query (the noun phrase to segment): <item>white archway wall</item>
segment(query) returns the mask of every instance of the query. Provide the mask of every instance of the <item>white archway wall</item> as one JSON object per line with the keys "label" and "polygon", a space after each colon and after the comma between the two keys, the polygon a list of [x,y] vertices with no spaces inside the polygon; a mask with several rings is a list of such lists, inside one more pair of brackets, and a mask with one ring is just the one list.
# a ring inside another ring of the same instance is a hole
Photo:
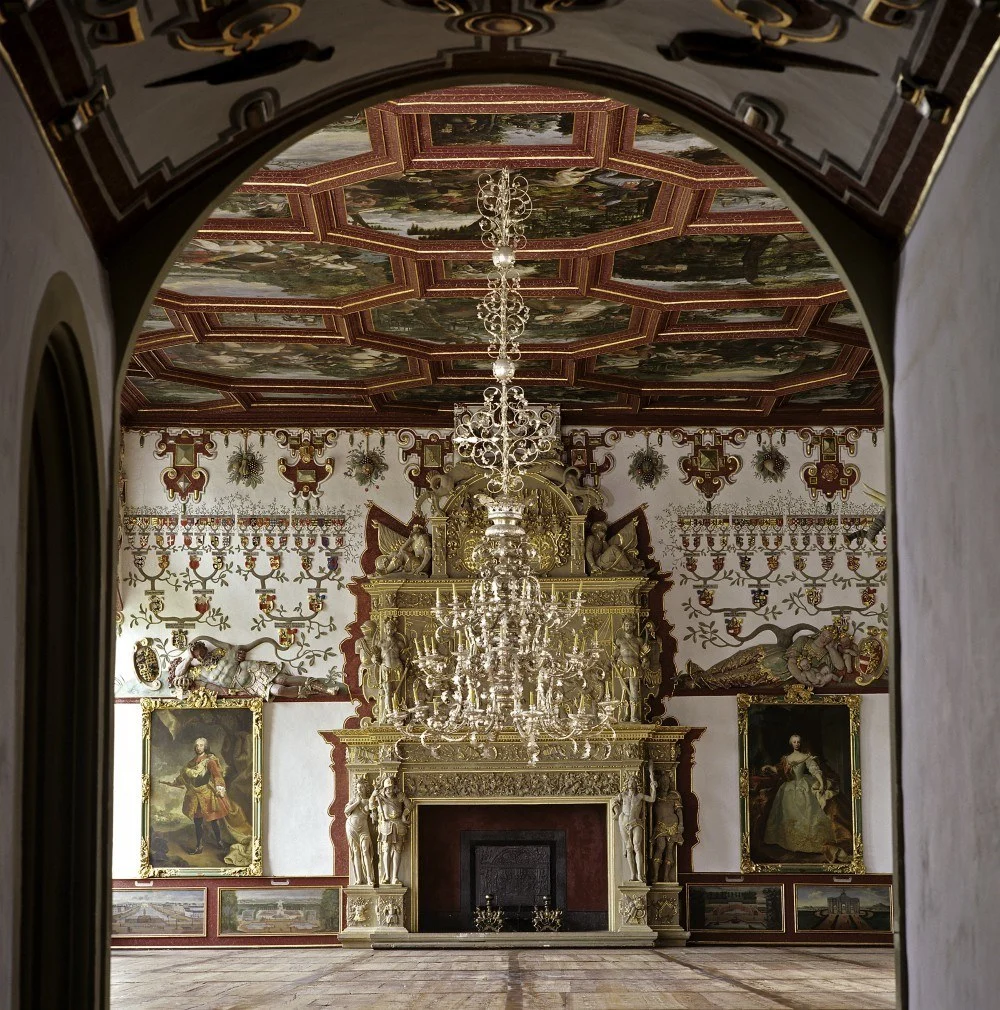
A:
{"label": "white archway wall", "polygon": [[[11,1005],[18,927],[16,897],[19,881],[18,795],[20,788],[20,704],[17,683],[18,644],[22,634],[18,598],[21,590],[19,547],[24,518],[20,515],[22,479],[29,463],[22,453],[26,407],[33,394],[31,369],[38,350],[32,343],[32,334],[47,285],[54,274],[65,272],[80,295],[91,342],[82,348],[84,359],[91,358],[99,386],[92,396],[100,416],[100,449],[109,461],[112,436],[115,364],[109,306],[103,272],[86,233],[17,90],[5,74],[0,74],[0,177],[4,186],[0,207],[0,343],[4,362],[0,374],[0,459],[5,464],[0,489],[0,565],[6,576],[0,588],[0,637],[6,645],[0,658],[0,823],[6,826],[0,837],[0,1005]],[[44,648],[44,643],[28,643],[26,648]]]}
{"label": "white archway wall", "polygon": [[906,938],[910,1005],[915,1010],[995,1008],[1000,975],[996,949],[1000,928],[991,912],[1000,870],[1000,792],[994,774],[1000,760],[1000,689],[995,652],[1000,573],[997,503],[1000,498],[1000,322],[1000,274],[997,269],[1000,198],[1000,69],[994,67],[971,107],[903,252],[895,348],[894,416],[898,578]]}

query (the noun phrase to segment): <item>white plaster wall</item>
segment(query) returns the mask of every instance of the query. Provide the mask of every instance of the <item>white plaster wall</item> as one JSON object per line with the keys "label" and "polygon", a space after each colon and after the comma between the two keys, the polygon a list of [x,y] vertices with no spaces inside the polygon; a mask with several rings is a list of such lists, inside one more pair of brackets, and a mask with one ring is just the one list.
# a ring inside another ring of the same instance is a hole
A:
{"label": "white plaster wall", "polygon": [[738,776],[739,766],[736,697],[691,696],[674,698],[669,704],[668,713],[683,725],[705,727],[705,731],[695,745],[695,762],[692,774],[692,787],[699,800],[699,840],[692,850],[692,871],[699,872],[740,871],[740,822]]}
{"label": "white plaster wall", "polygon": [[[333,856],[328,809],[334,794],[333,772],[330,767],[330,747],[319,734],[323,731],[341,728],[354,707],[344,702],[311,702],[307,704],[274,703],[265,707],[263,753],[264,807],[263,812],[264,874],[270,876],[321,876],[333,874]],[[140,704],[116,704],[112,875],[116,878],[133,878],[139,871],[139,843],[141,835],[141,807],[140,792],[142,768],[141,710]]]}
{"label": "white plaster wall", "polygon": [[0,585],[0,639],[6,644],[0,656],[0,823],[4,826],[0,836],[0,1006],[12,1005],[12,980],[17,932],[16,888],[19,878],[18,809],[20,733],[15,664],[22,630],[18,620],[17,597],[21,590],[17,554],[21,532],[19,508],[26,463],[21,454],[22,430],[25,409],[28,362],[32,354],[31,337],[40,301],[52,275],[63,271],[73,280],[81,297],[90,330],[91,350],[84,349],[84,357],[91,357],[99,384],[98,400],[102,421],[99,443],[107,454],[113,399],[113,352],[103,274],[87,235],[28,114],[8,75],[0,72],[0,178],[3,184],[0,212],[0,454],[4,474],[0,487],[0,567],[7,576]]}
{"label": "white plaster wall", "polygon": [[[740,821],[738,783],[739,755],[736,697],[687,696],[671,699],[668,711],[683,725],[706,727],[705,731],[696,743],[692,787],[699,800],[699,840],[692,852],[692,869],[696,872],[740,872]],[[862,809],[864,851],[867,872],[892,873],[892,851],[890,789],[891,785],[888,698],[884,695],[867,695],[862,698],[861,735],[861,764],[863,780]]]}
{"label": "white plaster wall", "polygon": [[901,751],[903,802],[906,952],[910,1007],[916,1010],[996,1008],[1000,988],[999,927],[994,912],[1000,875],[1000,793],[995,780],[1000,757],[1000,693],[996,660],[997,602],[1000,597],[1000,547],[995,516],[1000,495],[1000,272],[997,268],[1000,203],[1000,68],[994,65],[972,105],[903,252],[898,299],[894,382],[895,480],[899,554],[898,581],[901,660]]}
{"label": "white plaster wall", "polygon": [[330,767],[330,745],[319,735],[321,731],[339,729],[354,710],[353,705],[342,702],[311,702],[307,704],[273,704],[266,707],[264,728],[265,798],[265,833],[264,874],[274,876],[293,875],[304,876],[332,874],[334,853],[330,833],[330,818],[327,812],[334,794],[333,772]]}

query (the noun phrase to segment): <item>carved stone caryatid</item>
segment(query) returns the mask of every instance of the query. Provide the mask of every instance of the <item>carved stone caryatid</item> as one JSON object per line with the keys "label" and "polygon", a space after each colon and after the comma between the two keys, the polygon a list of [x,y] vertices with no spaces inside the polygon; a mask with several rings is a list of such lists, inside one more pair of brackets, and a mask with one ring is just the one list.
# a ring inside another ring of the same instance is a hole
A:
{"label": "carved stone caryatid", "polygon": [[641,773],[630,774],[625,788],[617,795],[612,804],[612,814],[616,817],[623,849],[626,877],[628,881],[643,882],[645,878],[645,830],[646,812],[645,805],[655,803],[657,792],[656,780],[650,764],[650,794],[644,793]]}
{"label": "carved stone caryatid", "polygon": [[379,867],[379,881],[383,884],[400,885],[399,873],[403,850],[408,839],[411,813],[411,802],[402,789],[397,786],[395,776],[386,773],[369,798],[369,810],[375,815],[377,823]]}
{"label": "carved stone caryatid", "polygon": [[405,652],[406,648],[406,640],[398,630],[396,618],[390,617],[383,620],[378,633],[378,692],[379,708],[382,713],[395,712],[404,701],[406,666]]}
{"label": "carved stone caryatid", "polygon": [[665,771],[659,771],[659,787],[652,805],[653,823],[650,851],[652,866],[651,883],[655,884],[673,882],[677,880],[676,848],[683,843],[683,804],[681,794],[672,787],[672,773]]}
{"label": "carved stone caryatid", "polygon": [[376,881],[374,862],[374,847],[372,837],[372,828],[369,812],[370,789],[365,777],[358,777],[354,783],[354,795],[344,809],[345,819],[345,827],[349,850],[350,864],[350,878],[352,883],[374,885]]}
{"label": "carved stone caryatid", "polygon": [[625,574],[645,574],[648,568],[639,556],[637,520],[634,519],[613,535],[608,538],[608,523],[601,521],[594,522],[585,541],[585,556],[588,575]]}
{"label": "carved stone caryatid", "polygon": [[622,684],[623,694],[622,719],[629,722],[642,723],[644,718],[643,703],[646,692],[656,688],[660,681],[659,656],[659,644],[652,626],[648,621],[639,620],[634,625],[629,621],[623,624],[615,636],[612,658],[612,669],[615,676]]}
{"label": "carved stone caryatid", "polygon": [[380,555],[375,562],[375,574],[381,576],[399,576],[409,578],[424,578],[428,576],[432,558],[432,541],[422,520],[414,520],[408,536],[404,537],[381,524],[376,523]]}

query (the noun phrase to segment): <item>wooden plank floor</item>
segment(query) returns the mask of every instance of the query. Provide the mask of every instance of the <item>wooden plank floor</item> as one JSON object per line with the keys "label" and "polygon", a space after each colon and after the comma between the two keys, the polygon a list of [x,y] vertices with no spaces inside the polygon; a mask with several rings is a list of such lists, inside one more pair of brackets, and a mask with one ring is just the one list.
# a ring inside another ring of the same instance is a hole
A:
{"label": "wooden plank floor", "polygon": [[384,951],[325,949],[119,949],[112,952],[112,1009],[117,1010],[302,1010],[309,1008],[356,1010],[661,1010],[889,1010],[895,1006],[893,953],[885,948],[777,947],[739,946],[652,950]]}

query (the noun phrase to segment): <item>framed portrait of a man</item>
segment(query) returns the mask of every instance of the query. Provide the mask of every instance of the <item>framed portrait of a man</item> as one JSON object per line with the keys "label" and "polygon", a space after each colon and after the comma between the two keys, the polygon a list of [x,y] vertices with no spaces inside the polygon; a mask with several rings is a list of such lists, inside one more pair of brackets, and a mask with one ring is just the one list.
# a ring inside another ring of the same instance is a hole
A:
{"label": "framed portrait of a man", "polygon": [[143,767],[140,877],[253,876],[262,874],[261,818],[262,800],[262,700],[258,698],[224,698],[197,692],[184,699],[142,698]]}
{"label": "framed portrait of a man", "polygon": [[860,727],[860,695],[814,697],[809,689],[794,687],[784,696],[737,695],[740,760],[741,838],[741,868],[743,872],[807,872],[864,873],[861,815]]}

